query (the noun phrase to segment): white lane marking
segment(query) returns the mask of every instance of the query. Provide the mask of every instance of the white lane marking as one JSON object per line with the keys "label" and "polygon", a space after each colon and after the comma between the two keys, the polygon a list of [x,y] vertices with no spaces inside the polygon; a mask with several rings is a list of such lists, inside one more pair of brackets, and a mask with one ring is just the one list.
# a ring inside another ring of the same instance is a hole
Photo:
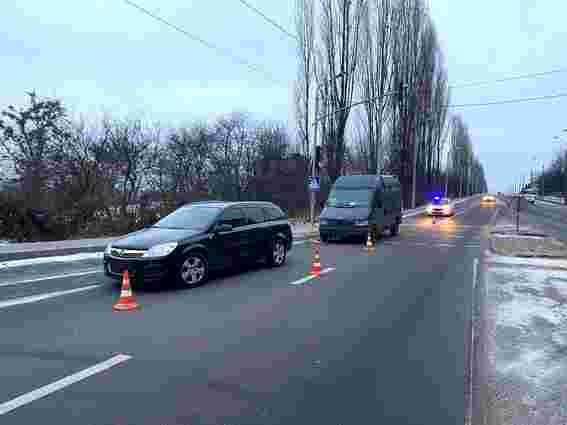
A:
{"label": "white lane marking", "polygon": [[426,212],[426,209],[423,209],[421,210],[409,213],[403,214],[403,216],[401,217],[406,218],[411,217],[422,214]]}
{"label": "white lane marking", "polygon": [[72,277],[76,277],[94,274],[103,273],[101,270],[90,270],[84,272],[72,273],[60,275],[48,276],[31,279],[19,281],[14,282],[0,283],[0,287],[15,286],[23,284],[38,282],[46,280],[54,280]]}
{"label": "white lane marking", "polygon": [[472,298],[471,303],[472,307],[471,314],[471,333],[470,340],[469,367],[469,380],[468,387],[469,396],[467,408],[467,418],[466,420],[468,424],[472,420],[473,398],[473,377],[474,361],[474,357],[475,349],[474,351],[475,328],[475,295],[477,283],[478,267],[479,263],[479,259],[476,257],[473,261],[473,271],[472,294]]}
{"label": "white lane marking", "polygon": [[72,255],[58,256],[54,256],[34,258],[15,260],[8,261],[0,263],[0,269],[5,269],[10,268],[27,266],[34,265],[57,263],[66,262],[72,262],[89,260],[96,259],[103,259],[103,252],[96,252],[94,253],[81,253]]}
{"label": "white lane marking", "polygon": [[53,298],[71,294],[83,292],[95,289],[100,287],[103,285],[97,284],[91,285],[74,289],[54,292],[36,295],[0,301],[0,309],[1,309],[18,305],[33,303]]}
{"label": "white lane marking", "polygon": [[[310,275],[290,283],[292,285],[300,285],[309,281],[316,278],[315,276]],[[332,271],[336,270],[337,269],[330,267],[332,268],[328,268],[321,270],[321,275],[326,274]]]}
{"label": "white lane marking", "polygon": [[59,380],[17,397],[0,405],[0,415],[3,415],[11,411],[37,400],[47,396],[66,387],[109,369],[132,358],[131,356],[123,354],[119,354],[105,361],[71,375],[65,377]]}

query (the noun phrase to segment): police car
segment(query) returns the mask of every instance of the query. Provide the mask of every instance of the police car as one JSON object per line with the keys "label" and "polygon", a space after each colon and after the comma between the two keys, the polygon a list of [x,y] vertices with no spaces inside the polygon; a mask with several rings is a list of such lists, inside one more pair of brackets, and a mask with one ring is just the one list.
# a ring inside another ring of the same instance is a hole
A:
{"label": "police car", "polygon": [[426,212],[428,216],[444,216],[448,217],[454,215],[455,213],[454,207],[451,202],[448,198],[441,197],[439,196],[435,196],[430,204],[426,208]]}

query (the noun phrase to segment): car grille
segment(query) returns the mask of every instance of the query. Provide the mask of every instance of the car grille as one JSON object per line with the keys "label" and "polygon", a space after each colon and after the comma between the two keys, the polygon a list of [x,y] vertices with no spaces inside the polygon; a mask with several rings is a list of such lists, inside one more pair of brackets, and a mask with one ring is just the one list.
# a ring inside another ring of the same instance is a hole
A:
{"label": "car grille", "polygon": [[110,253],[112,257],[121,258],[138,258],[143,256],[146,252],[145,250],[119,249],[121,248],[111,248],[111,252]]}
{"label": "car grille", "polygon": [[125,270],[126,272],[127,270],[130,274],[134,272],[134,268],[131,262],[123,261],[112,259],[110,259],[108,267],[109,267],[109,269],[110,273],[117,274],[123,274]]}

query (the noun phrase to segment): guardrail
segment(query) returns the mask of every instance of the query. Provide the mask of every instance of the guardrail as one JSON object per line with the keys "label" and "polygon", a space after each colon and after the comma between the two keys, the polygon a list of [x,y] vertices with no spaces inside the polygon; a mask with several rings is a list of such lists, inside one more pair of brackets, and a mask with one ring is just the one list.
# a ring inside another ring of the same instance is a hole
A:
{"label": "guardrail", "polygon": [[550,196],[544,196],[542,197],[540,196],[536,198],[537,200],[546,202],[560,205],[564,205],[566,204],[565,199],[564,197]]}

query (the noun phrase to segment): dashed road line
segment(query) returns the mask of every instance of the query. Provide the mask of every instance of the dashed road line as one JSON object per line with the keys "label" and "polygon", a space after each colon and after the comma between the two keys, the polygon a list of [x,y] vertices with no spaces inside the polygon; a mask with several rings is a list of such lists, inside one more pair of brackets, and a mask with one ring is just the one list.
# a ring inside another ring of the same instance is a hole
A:
{"label": "dashed road line", "polygon": [[0,404],[0,415],[3,415],[14,410],[65,388],[66,387],[109,369],[132,358],[131,356],[123,354],[118,354],[112,358],[71,375],[65,377],[50,384],[46,385],[24,394],[4,403]]}
{"label": "dashed road line", "polygon": [[19,305],[33,303],[49,299],[82,292],[89,291],[100,287],[103,285],[97,284],[83,287],[67,290],[41,294],[30,296],[0,301],[0,309],[6,308]]}
{"label": "dashed road line", "polygon": [[[310,275],[303,278],[302,278],[290,283],[290,285],[300,285],[308,282],[314,279],[316,279],[316,277],[312,275]],[[326,268],[322,270],[321,271],[321,275],[326,274],[335,270],[337,269],[331,267],[330,268]]]}

